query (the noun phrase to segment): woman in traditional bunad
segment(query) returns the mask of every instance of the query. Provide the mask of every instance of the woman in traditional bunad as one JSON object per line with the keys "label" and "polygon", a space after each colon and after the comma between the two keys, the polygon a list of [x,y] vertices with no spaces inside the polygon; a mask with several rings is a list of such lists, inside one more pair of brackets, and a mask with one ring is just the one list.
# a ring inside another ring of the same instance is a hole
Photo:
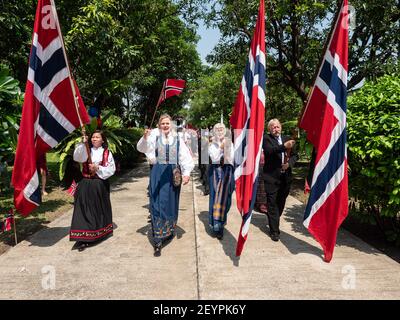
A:
{"label": "woman in traditional bunad", "polygon": [[90,163],[87,150],[85,144],[87,137],[83,138],[83,143],[78,144],[73,155],[74,160],[83,164],[82,179],[78,184],[75,195],[74,208],[70,233],[70,241],[77,241],[75,247],[82,251],[92,243],[102,240],[112,235],[113,231],[112,210],[110,198],[110,187],[108,179],[115,173],[115,164],[112,153],[108,150],[107,145],[106,138],[101,130],[96,130],[92,135],[90,141]]}
{"label": "woman in traditional bunad", "polygon": [[234,154],[233,145],[230,137],[226,135],[226,129],[223,123],[219,123],[214,126],[213,133],[214,135],[209,147],[209,154],[212,163],[209,170],[209,183],[210,187],[209,206],[209,225],[213,233],[218,239],[222,239],[224,227],[227,221],[227,215],[231,205],[231,200],[235,185],[233,170],[233,164]]}
{"label": "woman in traditional bunad", "polygon": [[150,207],[152,231],[154,246],[154,256],[161,256],[162,243],[173,238],[178,218],[179,200],[181,186],[174,186],[173,181],[173,171],[179,165],[182,172],[182,182],[184,185],[188,183],[190,178],[190,174],[194,167],[194,162],[186,145],[183,140],[172,127],[172,119],[168,114],[162,114],[157,125],[159,130],[155,130],[156,134],[151,134],[151,129],[145,129],[145,134],[139,141],[137,145],[137,150],[145,154],[153,165],[150,174]]}

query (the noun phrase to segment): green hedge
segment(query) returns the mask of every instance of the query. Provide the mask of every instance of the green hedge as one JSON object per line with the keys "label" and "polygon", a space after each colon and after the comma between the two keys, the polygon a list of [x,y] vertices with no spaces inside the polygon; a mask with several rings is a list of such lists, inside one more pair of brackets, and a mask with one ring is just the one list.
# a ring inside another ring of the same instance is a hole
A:
{"label": "green hedge", "polygon": [[389,241],[394,241],[400,246],[400,116],[400,77],[396,75],[386,75],[373,82],[368,82],[348,99],[348,145],[349,181],[349,190],[351,198],[351,213],[363,220],[378,225]]}

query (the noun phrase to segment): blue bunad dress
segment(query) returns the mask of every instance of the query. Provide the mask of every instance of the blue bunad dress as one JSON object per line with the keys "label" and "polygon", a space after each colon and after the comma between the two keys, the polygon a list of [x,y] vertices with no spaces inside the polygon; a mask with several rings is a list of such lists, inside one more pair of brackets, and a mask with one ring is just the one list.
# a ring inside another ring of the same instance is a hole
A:
{"label": "blue bunad dress", "polygon": [[235,188],[235,184],[233,168],[233,159],[234,155],[233,150],[233,145],[231,140],[225,139],[230,142],[225,142],[224,149],[220,148],[222,142],[214,137],[214,141],[209,145],[209,154],[211,161],[209,172],[209,185],[210,189],[209,204],[209,225],[214,235],[216,235],[218,239],[222,239],[224,227],[227,221],[227,215],[231,206],[232,195]]}
{"label": "blue bunad dress", "polygon": [[194,167],[194,162],[187,147],[181,138],[174,134],[169,134],[168,138],[158,132],[158,134],[150,134],[146,141],[143,137],[139,140],[137,147],[139,151],[145,153],[153,165],[150,174],[150,206],[153,240],[155,245],[173,237],[178,219],[179,199],[181,187],[175,187],[172,183],[172,173],[178,162],[178,156],[183,176],[189,176]]}

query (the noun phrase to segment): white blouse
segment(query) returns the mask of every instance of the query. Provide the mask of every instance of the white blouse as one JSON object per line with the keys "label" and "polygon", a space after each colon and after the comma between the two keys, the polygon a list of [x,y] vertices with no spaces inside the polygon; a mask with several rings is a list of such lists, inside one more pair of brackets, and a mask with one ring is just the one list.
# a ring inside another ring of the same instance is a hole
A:
{"label": "white blouse", "polygon": [[[96,172],[97,176],[102,179],[105,180],[112,176],[115,172],[116,169],[114,160],[111,152],[109,151],[107,162],[107,166],[100,166],[99,164],[102,162],[104,148],[102,147],[97,148],[91,147],[91,158],[93,163],[99,166]],[[73,159],[78,162],[83,163],[87,161],[88,157],[87,151],[84,143],[79,143],[74,150]]]}
{"label": "white blouse", "polygon": [[[229,144],[224,143],[224,147],[222,150],[220,147],[222,143],[222,141],[218,139],[215,139],[210,143],[209,148],[209,153],[212,163],[219,163],[220,159],[224,156],[224,163],[233,165],[234,153],[234,149],[233,144],[229,139]],[[225,139],[226,143],[228,140]]]}
{"label": "white blouse", "polygon": [[[138,141],[137,146],[137,150],[145,154],[151,164],[157,163],[155,152],[156,146],[156,140],[157,136],[160,136],[160,132],[156,131],[153,135],[153,130],[147,138],[147,140],[143,137]],[[179,157],[179,164],[181,167],[183,176],[189,176],[194,167],[194,162],[189,150],[182,138],[180,138]],[[161,134],[162,143],[172,145],[174,141],[174,137],[171,133],[167,139],[164,134]]]}

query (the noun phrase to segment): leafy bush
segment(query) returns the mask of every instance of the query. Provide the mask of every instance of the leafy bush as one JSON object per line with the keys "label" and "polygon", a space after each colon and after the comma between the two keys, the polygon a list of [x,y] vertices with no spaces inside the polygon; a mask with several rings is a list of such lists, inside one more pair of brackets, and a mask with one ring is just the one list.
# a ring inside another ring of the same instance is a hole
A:
{"label": "leafy bush", "polygon": [[130,144],[123,144],[121,147],[121,152],[116,154],[116,158],[120,161],[121,168],[130,168],[134,167],[136,163],[142,162],[143,154],[136,150],[136,145],[139,140],[144,133],[144,130],[140,128],[130,128],[126,129],[119,129],[114,131],[118,135],[124,135],[125,138],[130,141]]}
{"label": "leafy bush", "polygon": [[387,75],[380,78],[375,82],[368,82],[358,91],[348,99],[348,135],[349,191],[352,198],[351,207],[351,212],[360,218],[378,225],[389,241],[395,241],[400,246],[400,121],[400,77],[396,75]]}
{"label": "leafy bush", "polygon": [[22,96],[18,81],[9,76],[9,70],[0,64],[0,162],[2,163],[6,162],[9,164],[13,164],[17,143],[17,133],[19,128],[18,124],[20,119],[20,114],[22,102]]}
{"label": "leafy bush", "polygon": [[[140,138],[143,133],[143,130],[134,128],[132,129],[124,129],[120,118],[112,114],[113,113],[109,111],[103,113],[102,121],[103,125],[102,130],[107,138],[108,146],[116,161],[117,169],[132,167],[136,162],[137,164],[140,155],[135,148],[136,143]],[[64,181],[65,186],[69,186],[74,178],[79,180],[79,167],[73,160],[73,153],[75,145],[81,141],[81,129],[79,128],[72,133],[58,145],[55,149],[60,155],[60,160],[59,175],[60,181]],[[88,135],[97,129],[97,121],[95,117],[90,124],[86,126],[86,131]]]}

